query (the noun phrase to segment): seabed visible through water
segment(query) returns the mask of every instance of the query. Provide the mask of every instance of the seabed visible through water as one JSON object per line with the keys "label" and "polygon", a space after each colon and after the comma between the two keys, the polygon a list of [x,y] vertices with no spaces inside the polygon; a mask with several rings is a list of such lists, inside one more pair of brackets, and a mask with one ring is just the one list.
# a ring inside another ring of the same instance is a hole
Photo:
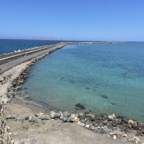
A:
{"label": "seabed visible through water", "polygon": [[144,117],[144,104],[143,106],[144,90],[143,88],[144,84],[144,68],[143,64],[144,60],[143,54],[144,55],[144,42],[126,42],[124,43],[102,44],[97,44],[89,45],[91,44],[79,45],[67,45],[62,49],[55,52],[50,55],[39,61],[32,67],[29,75],[27,80],[22,87],[21,93],[23,94],[28,93],[31,97],[33,99],[47,103],[52,106],[58,108],[72,112],[79,111],[88,111],[99,114],[106,113],[120,115],[137,120],[143,121]]}

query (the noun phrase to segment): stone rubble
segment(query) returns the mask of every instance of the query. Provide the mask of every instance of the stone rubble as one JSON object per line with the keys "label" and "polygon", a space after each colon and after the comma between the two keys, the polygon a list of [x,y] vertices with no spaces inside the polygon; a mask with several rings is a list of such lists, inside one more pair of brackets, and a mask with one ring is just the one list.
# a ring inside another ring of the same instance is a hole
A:
{"label": "stone rubble", "polygon": [[[126,129],[126,124],[127,126],[131,124],[132,126],[132,123],[129,123],[129,121],[126,122],[121,119],[117,119],[117,117],[116,116],[111,119],[108,118],[112,116],[111,115],[99,116],[98,115],[81,113],[77,114],[77,113],[70,114],[70,113],[66,111],[62,112],[61,111],[59,112],[52,111],[48,114],[41,113],[37,113],[33,116],[23,116],[7,115],[6,119],[13,120],[19,120],[17,121],[23,120],[28,121],[32,123],[42,123],[40,122],[54,119],[52,120],[60,120],[63,122],[75,123],[80,126],[84,127],[94,132],[94,133],[105,134],[113,140],[118,140],[123,139],[123,141],[132,142],[137,144],[141,144],[141,143],[140,139],[136,136],[132,137],[133,138],[128,137],[128,134],[129,132],[124,130],[125,127]],[[107,124],[104,123],[104,124],[100,126],[100,121],[106,120],[104,119],[107,119]],[[124,128],[123,129],[119,127],[119,121],[123,121],[122,123],[124,127]],[[143,130],[141,131],[144,131],[144,124],[141,123],[141,125],[139,128]],[[112,125],[113,120],[115,123],[117,120],[117,125],[116,127]],[[133,121],[133,124],[138,123],[140,124],[139,122]],[[131,129],[130,132],[133,132],[136,129]],[[95,121],[97,121],[97,125],[96,126]],[[92,116],[92,120],[91,118]],[[99,124],[98,122],[99,120]]]}

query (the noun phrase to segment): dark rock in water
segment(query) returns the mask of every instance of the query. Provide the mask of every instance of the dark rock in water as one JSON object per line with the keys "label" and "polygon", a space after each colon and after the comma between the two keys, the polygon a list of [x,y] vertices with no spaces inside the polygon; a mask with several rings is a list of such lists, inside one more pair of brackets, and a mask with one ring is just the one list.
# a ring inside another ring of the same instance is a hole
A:
{"label": "dark rock in water", "polygon": [[75,83],[75,81],[74,80],[70,80],[69,79],[70,83]]}
{"label": "dark rock in water", "polygon": [[115,103],[112,103],[110,104],[115,105]]}
{"label": "dark rock in water", "polygon": [[[141,76],[141,74],[137,75],[137,73],[136,72],[128,71],[126,72],[124,72],[121,76],[124,78],[136,78]],[[143,75],[143,74],[142,73],[142,75]]]}
{"label": "dark rock in water", "polygon": [[98,83],[97,85],[93,88],[98,88]]}
{"label": "dark rock in water", "polygon": [[117,116],[118,119],[123,119],[125,117],[121,116]]}
{"label": "dark rock in water", "polygon": [[84,110],[79,107],[75,107],[76,111],[74,112],[77,113],[77,111],[82,110]]}
{"label": "dark rock in water", "polygon": [[22,89],[24,90],[29,89],[25,87],[25,88]]}
{"label": "dark rock in water", "polygon": [[90,90],[92,88],[86,87],[87,90]]}
{"label": "dark rock in water", "polygon": [[119,64],[115,65],[115,67],[119,67],[123,69],[125,68],[125,65],[123,64]]}
{"label": "dark rock in water", "polygon": [[75,104],[76,110],[85,110],[85,106],[80,103],[77,103],[76,106]]}
{"label": "dark rock in water", "polygon": [[108,96],[104,95],[101,95],[102,98],[107,99],[108,99]]}
{"label": "dark rock in water", "polygon": [[90,90],[90,88],[88,87],[85,88],[86,90]]}

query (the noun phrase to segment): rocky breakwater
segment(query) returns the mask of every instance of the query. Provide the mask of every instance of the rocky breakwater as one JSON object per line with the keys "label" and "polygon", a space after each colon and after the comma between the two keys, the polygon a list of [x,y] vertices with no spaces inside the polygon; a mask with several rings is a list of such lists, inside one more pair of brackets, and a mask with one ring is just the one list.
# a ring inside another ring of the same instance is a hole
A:
{"label": "rocky breakwater", "polygon": [[113,114],[114,115],[106,115],[108,114],[102,115],[96,115],[88,113],[74,113],[72,114],[66,111],[62,112],[61,111],[59,112],[52,111],[48,114],[40,113],[36,113],[35,115],[27,116],[29,115],[22,116],[24,115],[19,116],[13,115],[7,115],[6,119],[9,120],[23,121],[27,121],[31,123],[42,123],[43,121],[56,120],[60,120],[65,123],[67,122],[70,123],[74,123],[78,125],[94,132],[94,133],[105,134],[109,137],[110,137],[114,140],[119,140],[122,142],[129,142],[138,144],[142,144],[142,142],[140,139],[144,134],[144,124],[136,121],[130,120],[124,117],[117,117]]}
{"label": "rocky breakwater", "polygon": [[[45,53],[30,60],[21,64],[20,65],[24,65],[19,68],[19,65],[17,66],[15,66],[15,71],[11,70],[11,69],[1,75],[0,76],[0,89],[3,89],[3,92],[0,92],[0,98],[1,96],[0,102],[3,103],[10,103],[12,100],[17,94],[17,90],[21,89],[20,83],[21,84],[26,80],[28,72],[32,65],[33,65],[39,60],[43,58],[49,54],[57,50],[58,49],[59,49],[66,45],[62,43],[63,44],[58,44],[52,47]],[[17,69],[19,69],[19,72],[16,72]]]}
{"label": "rocky breakwater", "polygon": [[22,69],[20,68],[19,72],[16,75],[16,72],[14,72],[19,68],[16,68],[20,66],[16,66],[15,69],[14,67],[15,71],[11,70],[10,70],[7,72],[1,75],[0,76],[0,88],[4,90],[1,92],[0,93],[0,103],[7,104],[7,103],[11,103],[13,98],[18,95],[17,92],[17,90],[21,89],[20,83],[21,84],[26,80],[27,76],[28,73],[32,65],[34,65],[36,61],[40,60],[41,59],[49,54],[49,52],[48,52],[44,54],[27,62],[26,63]]}

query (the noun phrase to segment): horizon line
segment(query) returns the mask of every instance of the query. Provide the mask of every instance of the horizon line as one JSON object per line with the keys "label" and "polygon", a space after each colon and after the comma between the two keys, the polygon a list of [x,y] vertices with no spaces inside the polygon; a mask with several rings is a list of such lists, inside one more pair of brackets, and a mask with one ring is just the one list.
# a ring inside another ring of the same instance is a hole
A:
{"label": "horizon line", "polygon": [[74,40],[60,39],[45,39],[31,38],[0,38],[0,40],[41,40],[54,41],[78,41],[76,42],[80,41],[91,42],[144,42],[144,41],[132,40]]}

